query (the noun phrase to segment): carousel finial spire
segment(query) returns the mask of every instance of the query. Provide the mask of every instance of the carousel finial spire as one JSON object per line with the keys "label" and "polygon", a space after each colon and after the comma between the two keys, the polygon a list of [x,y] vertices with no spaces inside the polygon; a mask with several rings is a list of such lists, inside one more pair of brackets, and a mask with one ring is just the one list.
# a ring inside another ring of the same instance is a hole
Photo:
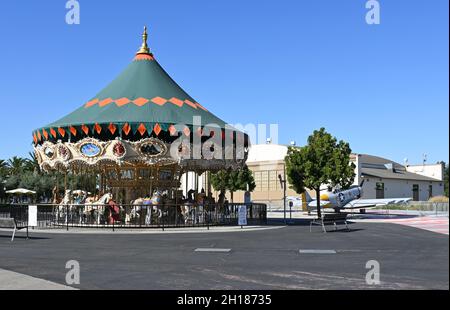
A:
{"label": "carousel finial spire", "polygon": [[150,54],[150,49],[148,48],[147,41],[148,35],[147,31],[147,27],[145,25],[144,28],[144,32],[142,36],[143,40],[143,41],[142,45],[140,49],[137,53],[138,54]]}

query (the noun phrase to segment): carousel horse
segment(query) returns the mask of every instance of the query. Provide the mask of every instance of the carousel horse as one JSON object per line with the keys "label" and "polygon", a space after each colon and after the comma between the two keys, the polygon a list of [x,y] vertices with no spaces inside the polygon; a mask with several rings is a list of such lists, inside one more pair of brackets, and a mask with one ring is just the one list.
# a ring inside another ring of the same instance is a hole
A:
{"label": "carousel horse", "polygon": [[[181,206],[181,213],[184,219],[185,224],[199,222],[199,216],[201,217],[203,213],[203,205],[206,203],[207,197],[205,193],[197,193],[193,190],[188,191],[188,198]],[[197,206],[197,211],[196,209]]]}
{"label": "carousel horse", "polygon": [[151,224],[152,213],[156,213],[156,218],[161,218],[163,214],[161,209],[159,207],[162,203],[162,193],[157,190],[150,199],[146,198],[139,198],[135,200],[130,202],[131,206],[130,212],[126,214],[126,221],[128,222],[135,219],[139,219],[141,216],[142,210],[147,209],[145,220],[146,225]]}
{"label": "carousel horse", "polygon": [[146,198],[138,198],[138,199],[130,201],[131,208],[127,210],[125,217],[126,224],[133,220],[141,218],[140,217],[141,206],[146,202]]}
{"label": "carousel horse", "polygon": [[72,195],[72,191],[70,190],[66,190],[65,193],[64,197],[60,203],[60,204],[56,209],[56,219],[58,223],[59,218],[64,217],[65,217],[65,223],[67,223],[68,219],[68,215],[70,212],[71,211],[67,212],[68,210],[67,206],[69,206],[69,208],[72,208],[68,205],[71,203]]}
{"label": "carousel horse", "polygon": [[81,190],[76,190],[72,192],[72,196],[74,204],[74,205],[71,209],[71,213],[76,215],[79,219],[79,224],[81,224],[86,221],[87,215],[86,217],[85,211],[85,207],[84,205],[86,200],[89,193],[85,191]]}
{"label": "carousel horse", "polygon": [[106,193],[97,201],[91,201],[96,199],[86,199],[85,205],[85,209],[84,213],[87,215],[89,214],[93,215],[96,220],[96,225],[100,224],[101,213],[103,215],[105,211],[105,207],[108,203],[113,197],[111,193]]}

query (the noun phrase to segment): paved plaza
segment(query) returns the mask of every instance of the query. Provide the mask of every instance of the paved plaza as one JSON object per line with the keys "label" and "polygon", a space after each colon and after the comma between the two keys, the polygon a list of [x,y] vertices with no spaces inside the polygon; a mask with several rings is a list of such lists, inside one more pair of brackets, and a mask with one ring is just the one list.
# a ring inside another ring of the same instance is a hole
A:
{"label": "paved plaza", "polygon": [[[26,240],[20,232],[14,243],[10,243],[10,232],[0,231],[0,268],[24,275],[23,283],[15,282],[19,289],[34,287],[26,284],[30,277],[52,282],[56,285],[66,286],[66,261],[77,260],[80,264],[80,284],[73,287],[80,289],[389,289],[449,289],[449,247],[448,236],[413,227],[388,223],[352,222],[350,232],[343,230],[322,234],[320,227],[314,227],[310,234],[308,224],[300,222],[294,226],[275,226],[246,228],[242,230],[237,228],[211,228],[211,231],[197,229],[197,233],[176,233],[169,231],[131,231],[101,232],[72,231],[68,233],[58,230],[48,233],[32,231],[32,239]],[[366,262],[376,260],[380,265],[381,285],[370,286],[366,284]],[[5,272],[1,271],[0,289],[7,289]]]}

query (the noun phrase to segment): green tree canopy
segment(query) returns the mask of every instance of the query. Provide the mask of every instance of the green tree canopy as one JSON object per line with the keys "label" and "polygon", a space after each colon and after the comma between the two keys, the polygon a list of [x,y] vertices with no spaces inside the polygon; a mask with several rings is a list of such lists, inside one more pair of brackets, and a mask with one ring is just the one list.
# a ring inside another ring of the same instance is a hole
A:
{"label": "green tree canopy", "polygon": [[231,196],[231,201],[234,202],[234,193],[237,191],[247,191],[251,192],[255,189],[256,185],[253,174],[246,164],[243,168],[237,171],[233,171],[229,173],[228,184],[227,188],[230,192]]}
{"label": "green tree canopy", "polygon": [[214,174],[211,174],[211,183],[215,190],[220,191],[221,194],[225,194],[227,190],[230,191],[232,203],[234,199],[234,193],[237,191],[248,191],[252,192],[256,186],[253,175],[250,169],[246,165],[241,169],[236,171],[226,170],[222,170]]}
{"label": "green tree canopy", "polygon": [[445,196],[448,197],[449,197],[449,164],[445,165],[444,176],[444,186]]}
{"label": "green tree canopy", "polygon": [[[289,182],[294,190],[299,194],[305,192],[306,188],[316,191],[317,205],[320,206],[320,189],[322,185],[327,184],[334,186],[339,186],[344,189],[349,187],[353,184],[355,176],[355,166],[350,160],[351,150],[349,144],[343,141],[339,141],[325,130],[325,128],[321,128],[320,130],[316,130],[308,139],[307,145],[301,148],[295,147],[289,147],[286,159],[286,169]],[[320,207],[317,207],[318,217],[322,217]]]}
{"label": "green tree canopy", "polygon": [[11,175],[19,175],[25,171],[26,169],[26,159],[15,156],[8,160],[7,165],[8,174]]}
{"label": "green tree canopy", "polygon": [[[14,157],[6,161],[0,159],[0,198],[3,199],[7,196],[3,188],[10,190],[18,188],[24,188],[38,192],[37,193],[37,198],[43,197],[52,198],[52,190],[56,185],[59,189],[60,193],[62,193],[65,187],[65,177],[63,173],[56,172],[46,173],[40,172],[39,165],[35,157],[34,153],[29,153],[29,158]],[[68,174],[67,179],[67,187],[71,189],[81,189],[86,190],[92,193],[96,193],[96,175],[80,175]]]}
{"label": "green tree canopy", "polygon": [[216,173],[212,173],[211,176],[211,184],[214,188],[216,190],[222,193],[224,193],[227,191],[229,182],[229,176],[230,172],[226,170],[221,170]]}

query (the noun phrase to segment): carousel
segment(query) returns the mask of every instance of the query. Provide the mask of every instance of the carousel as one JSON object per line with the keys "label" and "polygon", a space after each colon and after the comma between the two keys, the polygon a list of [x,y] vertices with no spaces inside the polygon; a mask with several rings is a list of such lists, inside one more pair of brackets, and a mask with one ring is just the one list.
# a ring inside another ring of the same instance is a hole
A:
{"label": "carousel", "polygon": [[[110,213],[122,214],[112,219],[123,224],[131,224],[133,219],[146,217],[148,213],[160,219],[166,214],[172,214],[176,222],[186,220],[186,215],[189,211],[183,212],[188,200],[197,205],[207,200],[207,192],[197,201],[199,197],[185,197],[180,189],[182,176],[191,171],[200,175],[204,173],[239,169],[245,165],[249,147],[248,136],[228,125],[186,93],[166,72],[157,61],[147,45],[147,29],[144,28],[142,45],[129,66],[109,85],[72,113],[33,132],[34,150],[42,171],[48,172],[57,171],[65,175],[78,175],[88,178],[95,178],[97,191],[89,194],[86,189],[72,188],[67,183],[64,189],[55,188],[54,203],[58,205],[62,217],[67,221],[69,210],[76,209],[78,223],[110,223],[111,217],[105,219],[103,209],[109,205],[114,205]],[[143,212],[149,208],[154,211]]]}

